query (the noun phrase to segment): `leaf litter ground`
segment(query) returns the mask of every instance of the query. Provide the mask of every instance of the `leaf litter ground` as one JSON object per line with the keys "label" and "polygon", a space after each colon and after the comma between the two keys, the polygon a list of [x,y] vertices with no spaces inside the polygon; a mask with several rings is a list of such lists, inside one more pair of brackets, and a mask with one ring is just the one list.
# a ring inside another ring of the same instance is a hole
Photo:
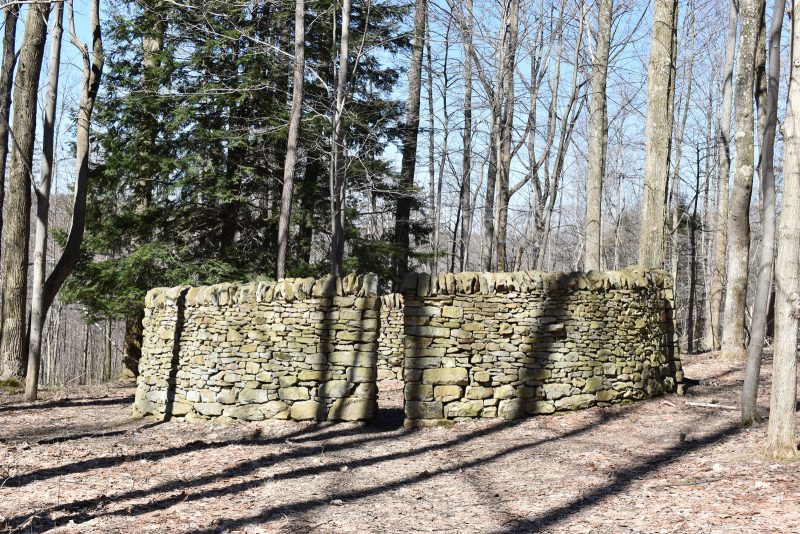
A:
{"label": "leaf litter ground", "polygon": [[[221,425],[132,419],[130,412],[133,390],[129,383],[45,390],[41,401],[26,405],[19,395],[0,394],[0,532],[312,532],[329,533],[400,532],[709,532],[800,532],[800,465],[769,462],[763,455],[765,427],[738,428],[738,411],[723,408],[738,405],[743,364],[707,354],[683,357],[689,385],[686,397],[672,395],[633,404],[514,421],[484,420],[445,429],[402,431],[402,384],[382,384],[379,420],[369,424],[315,424],[268,422]],[[762,413],[767,413],[770,361],[766,361],[760,399]],[[686,402],[716,405],[720,407],[692,406]]]}

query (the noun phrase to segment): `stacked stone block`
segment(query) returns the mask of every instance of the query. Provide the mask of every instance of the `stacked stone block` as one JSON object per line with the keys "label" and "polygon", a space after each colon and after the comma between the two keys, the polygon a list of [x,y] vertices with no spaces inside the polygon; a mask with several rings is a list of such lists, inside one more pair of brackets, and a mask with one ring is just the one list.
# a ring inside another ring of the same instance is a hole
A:
{"label": "stacked stone block", "polygon": [[527,272],[442,274],[432,279],[428,274],[411,274],[403,282],[405,327],[404,384],[406,427],[441,425],[476,418],[514,418],[640,399],[676,390],[682,379],[674,330],[671,278],[662,271],[645,271],[635,266],[620,272],[558,273]]}
{"label": "stacked stone block", "polygon": [[404,352],[403,336],[404,328],[403,295],[397,293],[381,296],[381,310],[380,314],[381,320],[378,347],[378,380],[402,380]]}
{"label": "stacked stone block", "polygon": [[158,288],[150,291],[145,301],[144,341],[134,409],[140,414],[153,414],[160,418],[179,416],[196,419],[220,418],[250,420],[275,419],[312,420],[362,420],[371,418],[376,410],[377,347],[381,304],[375,275],[357,276],[351,275],[343,278],[307,279],[288,279],[278,282],[257,282],[239,285],[223,284],[201,287]]}
{"label": "stacked stone block", "polygon": [[632,267],[620,272],[558,273],[526,272],[504,273],[417,274],[407,276],[399,293],[379,296],[376,275],[300,279],[232,285],[151,289],[145,301],[144,340],[135,404],[137,413],[205,419],[363,420],[375,416],[378,381],[403,379],[407,427],[449,424],[476,418],[512,418],[635,400],[681,389],[682,376],[675,338],[671,279],[663,272]]}

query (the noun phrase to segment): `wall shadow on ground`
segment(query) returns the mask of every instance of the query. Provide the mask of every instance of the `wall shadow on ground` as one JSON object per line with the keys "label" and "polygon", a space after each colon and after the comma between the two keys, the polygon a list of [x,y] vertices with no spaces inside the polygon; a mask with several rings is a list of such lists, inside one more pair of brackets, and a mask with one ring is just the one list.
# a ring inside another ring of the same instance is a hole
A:
{"label": "wall shadow on ground", "polygon": [[24,411],[59,408],[71,408],[69,407],[83,408],[97,406],[130,405],[134,399],[134,395],[126,395],[128,396],[116,398],[78,399],[68,398],[48,401],[31,404],[22,404],[0,405],[0,413],[5,413],[19,411]]}
{"label": "wall shadow on ground", "polygon": [[[267,506],[244,518],[223,518],[217,523],[227,529],[239,529],[264,522],[276,516],[302,514],[330,504],[332,500],[352,501],[392,491],[440,476],[484,466],[507,455],[524,451],[535,452],[537,447],[545,443],[576,437],[596,429],[617,418],[626,416],[627,409],[614,412],[599,409],[597,419],[581,427],[555,436],[502,447],[501,432],[524,421],[499,421],[492,426],[412,450],[390,452],[356,460],[346,460],[285,470],[268,478],[246,479],[248,475],[260,469],[294,459],[317,456],[319,446],[301,448],[277,455],[269,454],[247,459],[220,471],[186,480],[173,480],[148,488],[130,490],[114,495],[85,499],[39,511],[32,527],[41,532],[72,521],[78,523],[100,517],[124,515],[135,516],[168,509],[183,502],[241,494],[269,482],[303,479],[313,480],[318,475],[339,471],[346,466],[350,469],[373,466],[400,459],[412,459],[428,453],[452,450],[481,438],[496,436],[498,446],[490,453],[442,467],[405,476],[386,484],[379,484],[353,491],[331,491],[323,496],[299,500],[275,506]],[[525,532],[552,527],[572,515],[624,490],[647,473],[673,463],[686,454],[706,447],[736,434],[740,430],[734,424],[697,439],[677,444],[663,452],[647,457],[633,465],[617,472],[612,481],[596,488],[590,495],[533,518],[519,519],[508,527],[508,532]],[[372,450],[380,451],[379,442],[398,438],[396,432],[374,433],[367,426],[352,433],[358,438],[343,443],[325,444],[325,452],[334,452],[369,444]],[[227,446],[231,443],[217,444],[200,443],[161,452],[160,457]],[[30,520],[30,514],[23,514],[7,520],[6,528],[17,528]],[[106,511],[102,508],[154,496],[149,502],[133,504]],[[254,440],[253,444],[286,441],[287,435],[267,440]],[[337,432],[326,434],[324,429],[321,435],[309,439],[328,439]],[[51,518],[54,513],[60,513],[57,521]],[[215,527],[200,532],[216,532]],[[202,487],[214,483],[213,489]],[[158,460],[154,454],[150,459]]]}
{"label": "wall shadow on ground", "polygon": [[[211,441],[195,440],[178,447],[172,447],[150,451],[144,451],[138,454],[123,454],[103,456],[69,463],[60,466],[41,469],[6,479],[4,485],[8,487],[20,488],[37,481],[74,474],[85,474],[95,470],[104,469],[140,460],[156,461],[194,452],[219,450],[231,446],[243,446],[254,447],[277,444],[290,440],[296,443],[311,443],[328,439],[347,437],[364,433],[364,429],[359,427],[344,428],[331,426],[313,425],[299,428],[287,434],[269,438],[244,438],[222,441]],[[377,432],[389,432],[380,425],[370,426]],[[155,421],[145,427],[155,427],[161,421]]]}

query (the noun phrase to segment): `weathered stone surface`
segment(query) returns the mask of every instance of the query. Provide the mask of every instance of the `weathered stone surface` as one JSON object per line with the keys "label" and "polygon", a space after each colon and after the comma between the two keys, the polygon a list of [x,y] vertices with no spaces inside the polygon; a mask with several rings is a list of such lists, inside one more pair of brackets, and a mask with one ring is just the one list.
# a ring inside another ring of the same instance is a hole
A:
{"label": "weathered stone surface", "polygon": [[528,401],[526,404],[526,412],[531,415],[550,414],[555,412],[555,403],[552,401],[543,401],[536,400],[532,401]]}
{"label": "weathered stone surface", "polygon": [[224,405],[217,403],[206,403],[198,402],[193,405],[194,410],[200,414],[206,416],[217,416],[221,415],[223,411]]}
{"label": "weathered stone surface", "polygon": [[595,395],[589,394],[580,394],[559,399],[555,401],[555,408],[561,410],[573,410],[581,408],[585,408],[593,405],[596,399]]}
{"label": "weathered stone surface", "polygon": [[323,403],[310,400],[305,401],[299,401],[292,404],[290,410],[290,418],[299,421],[306,420],[321,420],[325,419],[327,412]]}
{"label": "weathered stone surface", "polygon": [[509,399],[514,397],[516,393],[515,388],[510,385],[506,384],[494,389],[494,397],[498,399]]}
{"label": "weathered stone surface", "polygon": [[463,308],[454,306],[444,306],[442,309],[442,316],[448,318],[454,318],[459,319],[463,317]]}
{"label": "weathered stone surface", "polygon": [[222,404],[234,404],[238,398],[238,394],[240,390],[235,388],[231,389],[226,389],[219,392],[216,397],[216,401]]}
{"label": "weathered stone surface", "polygon": [[473,386],[469,386],[466,391],[466,399],[484,399],[489,398],[493,396],[494,391],[491,387]]}
{"label": "weathered stone surface", "polygon": [[412,400],[425,401],[434,400],[434,390],[433,386],[419,383],[417,382],[407,382],[404,386],[404,400]]}
{"label": "weathered stone surface", "polygon": [[[666,274],[635,267],[618,273],[469,273],[408,276],[402,293],[379,295],[380,283],[374,275],[299,279],[190,288],[184,287],[152,289],[145,299],[144,340],[134,412],[164,418],[167,412],[199,420],[279,418],[328,419],[337,411],[367,413],[377,397],[377,380],[403,380],[409,421],[446,421],[478,417],[514,417],[634,400],[682,389],[682,373],[671,322],[672,286]],[[176,329],[180,296],[185,295],[181,329]],[[172,357],[178,341],[177,371]]]}
{"label": "weathered stone surface", "polygon": [[294,375],[289,375],[285,376],[281,376],[279,379],[279,384],[281,388],[287,388],[295,385],[298,381],[298,377]]}
{"label": "weathered stone surface", "polygon": [[377,369],[373,367],[349,367],[347,370],[347,380],[352,383],[373,382],[377,379]]}
{"label": "weathered stone surface", "polygon": [[329,371],[319,370],[303,370],[299,372],[298,377],[299,381],[315,381],[319,382],[324,381],[329,379],[330,375]]}
{"label": "weathered stone surface", "polygon": [[413,419],[437,419],[443,417],[443,406],[441,402],[437,401],[405,401],[405,411],[406,417]]}
{"label": "weathered stone surface", "polygon": [[526,411],[525,400],[516,398],[518,399],[510,399],[501,401],[498,410],[498,417],[506,419],[515,419],[523,417],[526,415]]}
{"label": "weathered stone surface", "polygon": [[341,420],[348,421],[367,420],[372,418],[375,412],[376,402],[372,400],[348,398],[349,399],[337,399],[332,405],[327,416],[329,420]]}
{"label": "weathered stone surface", "polygon": [[348,396],[350,392],[353,388],[353,384],[345,380],[333,380],[324,383],[319,387],[318,394],[320,397],[333,398],[340,398]]}
{"label": "weathered stone surface", "polygon": [[226,406],[223,411],[223,415],[236,419],[240,419],[248,421],[259,421],[265,419],[264,415],[261,411],[259,405],[243,405],[239,406]]}
{"label": "weathered stone surface", "polygon": [[602,377],[597,376],[591,377],[586,380],[583,390],[586,393],[593,393],[598,391],[602,387],[603,383]]}
{"label": "weathered stone surface", "polygon": [[265,402],[260,408],[261,411],[267,419],[288,419],[290,408],[286,403],[276,400]]}
{"label": "weathered stone surface", "polygon": [[445,407],[445,417],[449,418],[462,417],[478,417],[481,413],[483,409],[483,404],[481,401],[473,400],[467,400],[465,401],[448,403]]}
{"label": "weathered stone surface", "polygon": [[598,402],[609,402],[614,400],[620,397],[620,392],[612,390],[603,390],[595,392],[597,393],[595,395]]}
{"label": "weathered stone surface", "polygon": [[144,397],[138,398],[138,396],[134,403],[133,410],[135,416],[140,417],[151,413],[155,413],[157,410],[156,406]]}
{"label": "weathered stone surface", "polygon": [[473,382],[480,384],[484,384],[489,383],[491,379],[491,374],[487,371],[477,371],[473,373]]}
{"label": "weathered stone surface", "polygon": [[572,384],[554,383],[548,383],[543,386],[543,390],[546,398],[553,400],[561,398],[566,396],[570,394],[573,388]]}
{"label": "weathered stone surface", "polygon": [[239,394],[239,401],[246,403],[253,403],[257,404],[269,402],[269,391],[262,389],[243,389]]}
{"label": "weathered stone surface", "polygon": [[438,369],[427,369],[422,372],[422,382],[426,384],[438,385],[445,384],[450,384],[464,386],[468,384],[468,372],[466,368],[442,368]]}
{"label": "weathered stone surface", "polygon": [[444,403],[459,399],[461,398],[463,389],[459,386],[453,385],[443,385],[433,387],[433,395],[436,400]]}
{"label": "weathered stone surface", "polygon": [[310,398],[309,392],[307,388],[301,387],[286,387],[278,390],[278,394],[281,400],[306,400]]}

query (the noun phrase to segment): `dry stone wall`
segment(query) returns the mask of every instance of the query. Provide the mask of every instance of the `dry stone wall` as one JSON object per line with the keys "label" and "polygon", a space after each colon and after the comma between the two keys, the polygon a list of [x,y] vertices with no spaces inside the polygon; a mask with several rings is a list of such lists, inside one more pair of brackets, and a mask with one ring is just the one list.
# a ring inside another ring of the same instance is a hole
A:
{"label": "dry stone wall", "polygon": [[378,347],[378,367],[377,372],[378,380],[402,380],[403,372],[404,346],[403,340],[404,334],[403,295],[398,293],[381,296],[380,329]]}
{"label": "dry stone wall", "polygon": [[404,383],[406,427],[441,425],[474,418],[513,418],[639,399],[676,390],[682,379],[674,331],[671,278],[663,272],[630,268],[622,272],[561,274],[536,272],[443,274],[433,279],[425,274],[410,274],[403,283],[405,326]]}
{"label": "dry stone wall", "polygon": [[141,414],[153,414],[158,417],[183,416],[196,419],[223,418],[250,420],[275,419],[313,420],[361,420],[371,418],[376,410],[377,347],[381,302],[377,294],[377,278],[373,275],[321,279],[289,279],[277,283],[263,282],[240,285],[222,284],[204,287],[159,288],[149,291],[145,302],[144,341],[134,409]]}
{"label": "dry stone wall", "polygon": [[634,267],[621,272],[557,273],[526,272],[442,274],[433,279],[427,274],[411,274],[403,281],[401,293],[379,295],[376,275],[300,279],[232,285],[151,289],[145,301],[144,340],[134,409],[136,413],[204,419],[366,420],[376,414],[379,381],[395,379],[403,380],[407,427],[446,425],[475,418],[513,418],[640,399],[681,389],[682,375],[675,341],[671,279],[663,271],[647,271]]}

